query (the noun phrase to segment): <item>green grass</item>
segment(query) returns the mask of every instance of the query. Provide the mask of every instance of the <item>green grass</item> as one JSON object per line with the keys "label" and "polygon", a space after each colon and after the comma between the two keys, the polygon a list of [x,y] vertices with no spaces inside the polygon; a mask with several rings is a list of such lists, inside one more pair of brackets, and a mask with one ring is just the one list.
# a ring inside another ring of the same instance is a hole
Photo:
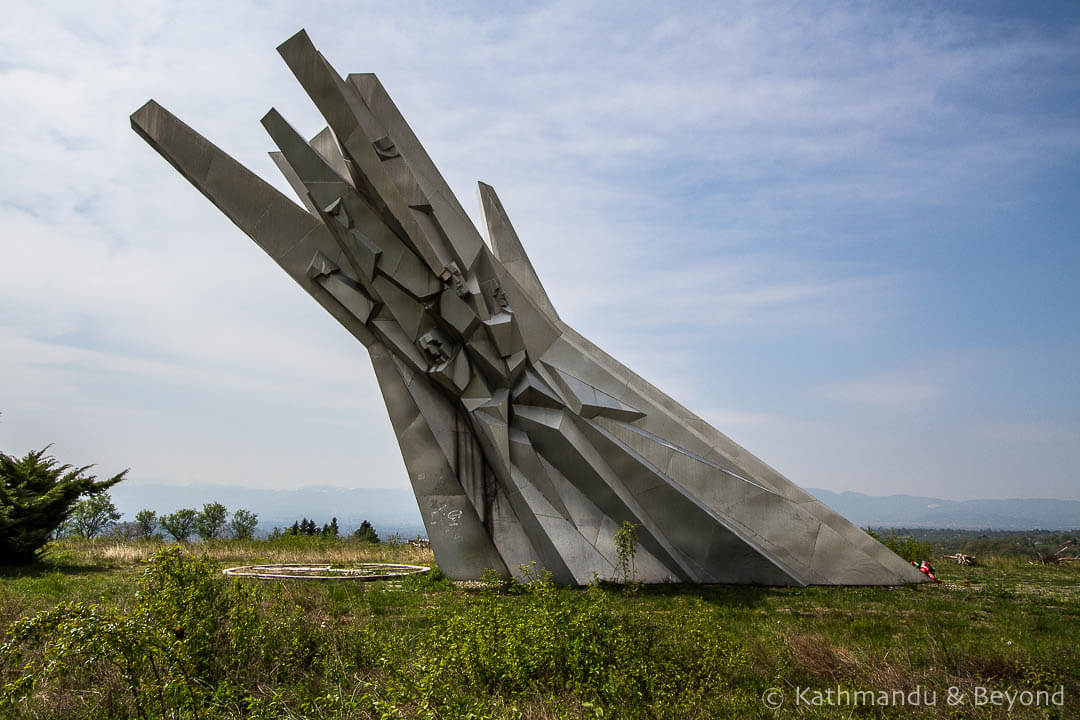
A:
{"label": "green grass", "polygon": [[[733,586],[557,587],[540,581],[527,588],[497,584],[482,588],[456,586],[434,573],[395,582],[235,581],[219,576],[223,566],[261,562],[432,562],[426,551],[405,547],[367,546],[349,541],[296,538],[286,542],[224,542],[192,547],[183,555],[153,556],[161,544],[58,543],[33,568],[0,570],[0,619],[10,631],[0,658],[0,718],[216,717],[423,718],[505,717],[546,718],[883,717],[1080,718],[1080,566],[1034,566],[1017,557],[981,558],[982,567],[939,566],[940,584],[899,588],[768,588]],[[840,689],[936,693],[936,706],[794,706],[798,689]],[[978,687],[991,690],[1063,692],[1064,705],[1021,706],[971,705]],[[761,701],[771,687],[783,691],[787,703],[776,712]],[[965,694],[964,705],[948,705],[949,687]]]}

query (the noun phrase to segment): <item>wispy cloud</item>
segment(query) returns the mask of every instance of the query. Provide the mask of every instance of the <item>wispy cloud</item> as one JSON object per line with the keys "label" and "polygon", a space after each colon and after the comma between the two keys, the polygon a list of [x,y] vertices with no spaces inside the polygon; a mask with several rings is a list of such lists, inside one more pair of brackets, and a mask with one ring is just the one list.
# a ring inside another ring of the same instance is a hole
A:
{"label": "wispy cloud", "polygon": [[[340,71],[377,72],[474,219],[476,178],[494,183],[558,308],[571,323],[674,395],[745,416],[813,417],[806,400],[868,411],[931,412],[950,398],[979,394],[976,379],[930,371],[892,372],[911,358],[886,362],[868,346],[893,342],[924,289],[925,260],[905,259],[891,243],[910,239],[922,214],[1018,202],[1024,188],[1080,153],[1075,97],[1080,27],[900,6],[685,4],[582,7],[578,2],[555,2],[515,9],[483,5],[238,3],[32,3],[6,8],[0,35],[1,176],[0,361],[4,371],[2,440],[9,447],[56,441],[151,468],[159,480],[200,479],[297,484],[308,468],[353,476],[358,456],[393,485],[406,481],[363,350],[130,131],[126,116],[152,96],[283,191],[258,120],[271,104],[309,135],[322,127],[319,118],[272,48],[303,25]],[[786,416],[766,391],[720,400],[701,389],[778,385],[776,358],[787,358],[782,386]],[[197,452],[190,461],[162,449],[154,424]],[[227,453],[228,437],[247,446],[225,469],[196,472]],[[764,444],[781,447],[790,425],[760,423]],[[67,397],[80,403],[78,418],[65,424],[50,407]],[[322,442],[303,425],[311,417],[338,427]],[[857,441],[857,422],[832,431],[836,446]],[[719,369],[694,358],[703,354],[740,359]],[[753,351],[765,343],[770,361],[755,369]],[[260,434],[274,439],[274,450],[259,458]],[[743,372],[723,385],[713,372]],[[935,359],[949,348],[916,349]],[[80,440],[91,425],[97,446]]]}
{"label": "wispy cloud", "polygon": [[931,411],[947,394],[947,389],[942,385],[928,378],[899,375],[888,376],[854,380],[820,386],[814,389],[815,393],[825,399],[836,401],[866,405],[895,410],[914,411]]}

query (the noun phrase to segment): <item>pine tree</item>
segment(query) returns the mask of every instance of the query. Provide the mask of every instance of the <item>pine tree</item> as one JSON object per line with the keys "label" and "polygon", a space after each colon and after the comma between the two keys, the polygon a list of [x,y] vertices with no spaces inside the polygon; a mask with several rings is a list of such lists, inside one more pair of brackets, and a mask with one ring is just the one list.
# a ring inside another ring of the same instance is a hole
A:
{"label": "pine tree", "polygon": [[380,542],[378,535],[371,523],[367,520],[363,520],[359,528],[354,533],[354,537],[363,542],[368,542],[376,544]]}
{"label": "pine tree", "polygon": [[9,564],[24,564],[32,561],[43,546],[72,513],[76,502],[83,495],[98,495],[122,480],[128,471],[124,471],[106,480],[97,481],[96,476],[85,474],[93,465],[76,468],[68,464],[60,465],[56,459],[46,455],[48,446],[39,451],[31,451],[23,458],[17,459],[0,452],[0,556]]}

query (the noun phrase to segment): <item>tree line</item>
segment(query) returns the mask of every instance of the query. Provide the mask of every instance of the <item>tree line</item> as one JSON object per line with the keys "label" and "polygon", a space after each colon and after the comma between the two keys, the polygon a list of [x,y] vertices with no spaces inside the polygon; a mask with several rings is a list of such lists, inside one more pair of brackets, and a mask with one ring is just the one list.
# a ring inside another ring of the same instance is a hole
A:
{"label": "tree line", "polygon": [[[316,522],[305,517],[284,529],[275,527],[268,537],[272,540],[292,536],[306,536],[339,537],[339,528],[336,516],[330,522],[325,524],[320,528]],[[376,544],[380,544],[380,539],[373,525],[367,520],[363,520],[361,524],[353,533],[353,537],[361,541]]]}
{"label": "tree line", "polygon": [[184,508],[159,516],[154,510],[144,509],[136,514],[134,522],[119,522],[122,516],[106,491],[75,503],[69,517],[57,530],[57,536],[77,536],[89,539],[110,533],[121,539],[147,539],[159,536],[159,529],[179,542],[187,542],[194,534],[204,541],[219,539],[253,539],[258,520],[257,514],[243,508],[235,510],[230,517],[227,508],[219,502],[205,503],[201,510]]}
{"label": "tree line", "polygon": [[[225,506],[217,502],[205,503],[200,510],[184,508],[162,515],[146,508],[136,514],[134,522],[120,522],[122,518],[107,490],[125,478],[127,470],[101,481],[88,472],[93,465],[78,467],[60,463],[47,453],[47,447],[19,458],[0,452],[0,562],[7,564],[25,564],[33,561],[51,539],[73,535],[89,539],[110,533],[122,539],[159,538],[159,530],[180,542],[186,542],[195,535],[205,541],[217,539],[253,539],[259,515],[246,509],[236,509],[230,514]],[[314,521],[305,518],[284,530],[276,527],[270,538],[294,535],[337,537],[338,529],[337,518],[319,528]],[[362,541],[378,543],[379,538],[372,524],[365,520],[352,535]]]}

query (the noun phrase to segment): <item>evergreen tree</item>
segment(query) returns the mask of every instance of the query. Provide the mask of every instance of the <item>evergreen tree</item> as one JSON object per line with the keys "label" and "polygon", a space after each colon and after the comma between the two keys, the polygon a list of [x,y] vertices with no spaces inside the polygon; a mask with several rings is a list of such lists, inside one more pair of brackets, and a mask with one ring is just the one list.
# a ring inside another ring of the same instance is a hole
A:
{"label": "evergreen tree", "polygon": [[380,542],[378,535],[371,523],[367,520],[363,520],[359,528],[354,533],[354,537],[363,542],[367,542],[377,544]]}
{"label": "evergreen tree", "polygon": [[128,471],[124,471],[106,480],[98,481],[95,476],[85,474],[93,465],[76,468],[68,464],[61,465],[53,457],[45,455],[48,446],[39,451],[31,451],[25,457],[18,459],[0,452],[0,556],[5,563],[20,564],[30,563],[53,534],[70,516],[78,499],[84,495],[93,496],[105,491],[122,480]]}
{"label": "evergreen tree", "polygon": [[328,534],[333,537],[337,537],[339,533],[339,529],[338,524],[336,517],[333,517],[328,527],[329,532]]}

